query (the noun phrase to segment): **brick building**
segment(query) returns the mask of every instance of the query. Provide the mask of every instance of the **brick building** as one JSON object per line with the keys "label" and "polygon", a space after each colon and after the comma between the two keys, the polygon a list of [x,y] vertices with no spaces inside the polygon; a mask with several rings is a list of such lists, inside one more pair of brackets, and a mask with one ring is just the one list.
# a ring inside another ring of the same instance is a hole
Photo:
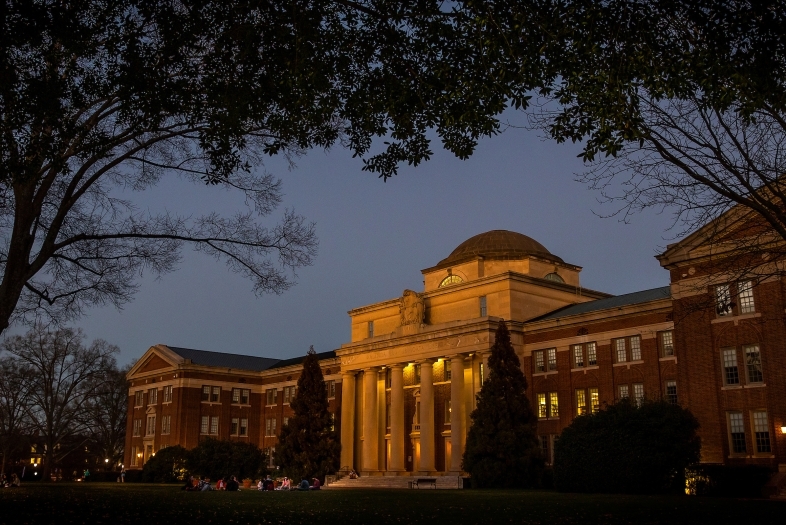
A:
{"label": "brick building", "polygon": [[[538,430],[545,455],[551,459],[554,440],[576,415],[594,411],[621,398],[661,398],[690,408],[701,422],[702,461],[717,463],[742,462],[786,466],[786,332],[786,300],[783,279],[744,273],[713,272],[701,231],[668,249],[658,259],[670,273],[671,285],[615,297],[580,287],[580,267],[562,260],[536,241],[518,233],[496,230],[469,238],[435,266],[423,270],[424,292],[405,290],[402,297],[350,310],[351,341],[319,356],[342,445],[341,464],[372,475],[407,475],[413,472],[458,473],[471,410],[487,369],[487,360],[499,320],[506,320],[529,385],[528,395],[539,417]],[[139,469],[159,448],[179,444],[189,449],[205,437],[249,441],[273,451],[279,430],[288,418],[302,359],[281,360],[155,345],[131,369],[125,466]]]}

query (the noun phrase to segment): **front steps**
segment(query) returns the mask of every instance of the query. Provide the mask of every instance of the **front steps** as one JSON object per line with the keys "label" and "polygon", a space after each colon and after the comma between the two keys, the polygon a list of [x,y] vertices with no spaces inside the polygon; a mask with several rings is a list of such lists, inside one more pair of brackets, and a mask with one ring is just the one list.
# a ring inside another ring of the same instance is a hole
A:
{"label": "front steps", "polygon": [[[374,489],[407,489],[410,482],[417,480],[419,478],[436,478],[436,489],[457,489],[462,487],[462,480],[460,476],[427,476],[406,475],[402,476],[362,476],[356,479],[351,479],[346,475],[339,480],[328,484],[325,489],[353,488]],[[431,484],[427,486],[423,485],[419,490],[432,490]]]}

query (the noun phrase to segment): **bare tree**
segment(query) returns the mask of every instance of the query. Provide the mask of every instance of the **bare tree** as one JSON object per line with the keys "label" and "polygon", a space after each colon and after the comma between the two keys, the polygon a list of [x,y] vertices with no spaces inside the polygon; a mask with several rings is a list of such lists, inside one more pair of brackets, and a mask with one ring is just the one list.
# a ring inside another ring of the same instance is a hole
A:
{"label": "bare tree", "polygon": [[21,364],[16,357],[8,355],[0,356],[0,454],[2,454],[2,463],[0,463],[0,473],[4,472],[8,459],[14,456],[26,442],[30,428],[30,420],[28,415],[29,401],[31,390],[31,376],[29,368]]}
{"label": "bare tree", "polygon": [[27,411],[31,421],[31,428],[38,433],[44,448],[42,479],[48,480],[54,464],[70,453],[75,447],[84,445],[89,428],[87,419],[83,417],[85,410],[98,394],[108,371],[115,367],[114,355],[119,349],[102,340],[95,340],[88,346],[83,345],[84,335],[80,330],[65,328],[51,329],[40,324],[35,326],[24,335],[10,337],[3,344],[3,350],[16,357],[21,365],[29,369],[31,375]]}
{"label": "bare tree", "polygon": [[91,450],[99,456],[99,463],[107,467],[114,467],[122,460],[126,433],[128,398],[128,383],[126,376],[132,365],[128,365],[122,368],[112,367],[106,370],[103,376],[97,376],[93,381],[98,383],[93,396],[87,404],[83,415],[90,439]]}

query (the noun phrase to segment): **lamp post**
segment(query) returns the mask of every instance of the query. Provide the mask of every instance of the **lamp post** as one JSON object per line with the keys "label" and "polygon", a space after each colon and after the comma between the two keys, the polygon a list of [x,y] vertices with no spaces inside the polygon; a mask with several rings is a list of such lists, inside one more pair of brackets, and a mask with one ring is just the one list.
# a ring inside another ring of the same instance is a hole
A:
{"label": "lamp post", "polygon": [[107,458],[105,458],[105,471],[108,471],[108,467],[109,459]]}

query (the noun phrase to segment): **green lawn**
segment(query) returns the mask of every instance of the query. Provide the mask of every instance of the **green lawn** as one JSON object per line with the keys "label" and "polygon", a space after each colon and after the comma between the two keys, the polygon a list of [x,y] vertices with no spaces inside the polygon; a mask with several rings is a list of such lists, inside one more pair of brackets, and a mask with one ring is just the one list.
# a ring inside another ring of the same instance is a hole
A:
{"label": "green lawn", "polygon": [[326,523],[358,524],[375,523],[488,523],[556,524],[677,523],[745,524],[786,523],[786,502],[759,500],[733,500],[672,496],[624,496],[564,494],[540,491],[333,490],[306,493],[296,492],[276,492],[262,493],[257,491],[194,493],[181,492],[177,486],[168,485],[63,483],[50,485],[28,484],[20,489],[0,489],[0,523],[17,525],[70,524],[219,525],[279,523],[320,525]]}

